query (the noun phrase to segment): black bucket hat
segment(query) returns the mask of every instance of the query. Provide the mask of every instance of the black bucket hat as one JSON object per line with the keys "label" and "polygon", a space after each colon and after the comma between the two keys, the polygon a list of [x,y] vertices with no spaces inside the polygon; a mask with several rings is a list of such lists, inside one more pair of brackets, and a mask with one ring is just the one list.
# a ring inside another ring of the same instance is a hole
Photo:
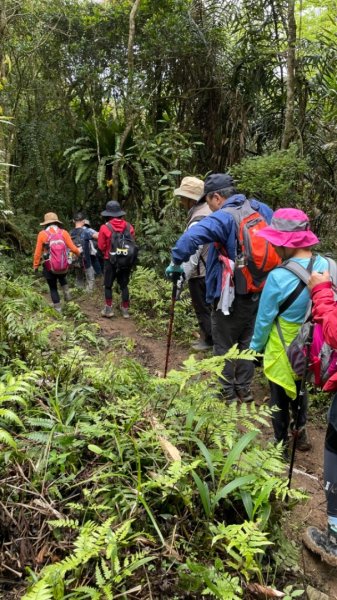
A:
{"label": "black bucket hat", "polygon": [[101,216],[106,217],[113,217],[117,218],[125,215],[127,213],[121,209],[120,204],[116,201],[109,201],[106,205],[106,206],[105,210],[101,212]]}

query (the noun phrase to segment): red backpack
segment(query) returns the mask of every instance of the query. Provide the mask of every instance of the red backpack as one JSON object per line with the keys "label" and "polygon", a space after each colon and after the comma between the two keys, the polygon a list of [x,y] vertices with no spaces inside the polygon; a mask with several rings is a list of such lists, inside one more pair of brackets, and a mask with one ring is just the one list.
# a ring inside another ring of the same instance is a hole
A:
{"label": "red backpack", "polygon": [[44,265],[47,270],[55,274],[63,274],[67,273],[69,266],[69,262],[68,258],[67,247],[63,237],[61,229],[57,228],[55,232],[49,231],[47,229],[47,236],[48,236],[46,244],[48,248],[48,258],[45,260]]}
{"label": "red backpack", "polygon": [[243,204],[236,207],[232,206],[222,208],[222,210],[231,214],[236,224],[237,252],[234,275],[235,281],[235,289],[238,294],[258,293],[262,291],[267,276],[270,271],[280,264],[281,261],[272,245],[262,237],[256,236],[256,232],[267,226],[267,222],[263,218],[260,213],[253,209],[249,200],[247,198]]}

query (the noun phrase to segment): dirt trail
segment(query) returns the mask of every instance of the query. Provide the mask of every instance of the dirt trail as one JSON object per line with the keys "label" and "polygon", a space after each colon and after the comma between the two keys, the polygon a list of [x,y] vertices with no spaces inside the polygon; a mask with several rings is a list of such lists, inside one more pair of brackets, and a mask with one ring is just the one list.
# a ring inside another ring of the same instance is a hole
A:
{"label": "dirt trail", "polygon": [[[308,429],[313,448],[309,453],[297,452],[295,462],[295,472],[293,478],[293,485],[302,489],[309,495],[308,501],[299,504],[291,511],[287,520],[287,537],[295,540],[301,544],[301,537],[306,527],[312,524],[323,529],[326,525],[326,506],[323,485],[323,454],[325,431],[324,425],[309,424]],[[162,375],[164,369],[166,350],[166,337],[157,338],[149,337],[139,330],[132,318],[125,320],[117,309],[115,318],[109,319],[101,317],[100,312],[102,305],[102,298],[96,294],[90,297],[86,296],[77,300],[83,312],[89,320],[98,324],[104,337],[108,339],[113,339],[125,337],[133,340],[135,345],[132,353],[151,373]],[[301,557],[301,567],[305,576],[306,583],[327,594],[330,600],[337,600],[337,573],[335,569],[326,565],[316,558],[302,546]],[[177,368],[188,357],[189,349],[178,346],[172,341],[170,356],[169,368]],[[258,403],[266,397],[266,385],[256,381],[254,387]],[[272,427],[267,435],[272,436]]]}

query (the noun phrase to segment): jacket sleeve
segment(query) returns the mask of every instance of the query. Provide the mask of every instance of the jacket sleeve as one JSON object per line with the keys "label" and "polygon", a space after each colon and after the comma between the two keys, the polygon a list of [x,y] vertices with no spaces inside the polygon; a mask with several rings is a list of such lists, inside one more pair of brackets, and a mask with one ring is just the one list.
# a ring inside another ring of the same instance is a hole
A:
{"label": "jacket sleeve", "polygon": [[178,239],[175,246],[172,250],[172,255],[173,261],[177,264],[188,261],[189,257],[195,253],[200,245],[213,242],[217,242],[224,246],[230,259],[235,260],[236,240],[235,234],[236,230],[235,222],[231,215],[220,210],[218,210],[189,229]]}
{"label": "jacket sleeve", "polygon": [[268,225],[272,222],[271,221],[273,215],[273,211],[267,204],[260,202],[256,200],[253,200],[251,204],[252,204],[253,208],[257,210],[265,220],[266,221]]}
{"label": "jacket sleeve", "polygon": [[43,250],[43,248],[45,241],[45,233],[44,231],[40,231],[37,237],[36,245],[34,253],[33,264],[33,268],[36,269],[39,267]]}
{"label": "jacket sleeve", "polygon": [[107,229],[105,225],[102,225],[99,230],[98,237],[98,247],[104,256],[105,255],[107,248],[108,243],[108,239],[106,233],[106,229]]}
{"label": "jacket sleeve", "polygon": [[265,347],[269,337],[274,321],[278,314],[280,304],[282,300],[278,283],[272,271],[268,276],[264,287],[262,291],[255,323],[253,335],[250,345],[250,348],[258,352],[263,351]]}
{"label": "jacket sleeve", "polygon": [[63,238],[67,247],[75,254],[78,256],[79,256],[81,252],[79,248],[75,245],[71,238],[70,234],[65,230],[63,230]]}
{"label": "jacket sleeve", "polygon": [[330,282],[319,284],[313,288],[312,293],[313,308],[312,312],[314,320],[322,325],[324,337],[327,343],[334,348],[337,348],[337,303],[334,298],[332,287]]}

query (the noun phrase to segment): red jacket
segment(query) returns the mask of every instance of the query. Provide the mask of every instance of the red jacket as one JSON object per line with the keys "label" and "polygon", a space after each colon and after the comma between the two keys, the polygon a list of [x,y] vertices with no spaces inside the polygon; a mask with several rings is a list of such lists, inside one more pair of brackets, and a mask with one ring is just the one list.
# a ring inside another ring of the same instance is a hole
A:
{"label": "red jacket", "polygon": [[[111,242],[111,235],[113,235],[105,223],[99,228],[98,239],[98,247],[101,251],[103,255],[104,259],[109,259],[109,254]],[[126,226],[130,224],[130,232],[132,237],[135,238],[135,231],[133,226],[126,221],[120,218],[112,218],[108,223],[112,226],[115,231],[119,232],[123,232]]]}
{"label": "red jacket", "polygon": [[[312,313],[315,321],[321,324],[325,341],[333,348],[337,350],[337,303],[334,299],[334,295],[331,282],[327,282],[316,285],[311,291],[311,295],[313,303]],[[329,378],[329,379],[322,390],[329,392],[337,390],[337,372]]]}

